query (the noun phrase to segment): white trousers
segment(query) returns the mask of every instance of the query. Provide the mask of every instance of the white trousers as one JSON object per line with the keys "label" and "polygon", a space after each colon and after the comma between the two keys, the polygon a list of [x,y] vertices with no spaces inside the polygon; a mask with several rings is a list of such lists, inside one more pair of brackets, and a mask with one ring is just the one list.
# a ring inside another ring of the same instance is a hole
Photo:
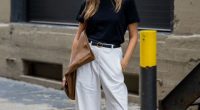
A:
{"label": "white trousers", "polygon": [[124,82],[124,78],[120,61],[121,61],[123,54],[122,49],[121,47],[115,48],[99,47],[89,44],[94,54],[96,59],[88,63],[83,65],[77,69],[76,92],[75,97],[76,95],[76,110],[101,110],[101,86],[102,84],[103,91],[105,94],[106,106],[106,110],[128,110],[128,97],[127,88]]}

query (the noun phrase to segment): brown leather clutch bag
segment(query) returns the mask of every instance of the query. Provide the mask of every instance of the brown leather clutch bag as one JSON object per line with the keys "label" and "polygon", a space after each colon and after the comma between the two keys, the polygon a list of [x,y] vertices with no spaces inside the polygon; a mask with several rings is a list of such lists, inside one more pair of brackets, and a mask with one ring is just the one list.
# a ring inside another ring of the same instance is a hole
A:
{"label": "brown leather clutch bag", "polygon": [[77,38],[77,45],[72,44],[70,60],[67,70],[65,73],[64,77],[66,78],[64,89],[64,90],[66,94],[70,99],[75,100],[75,92],[76,80],[76,76],[77,68],[84,64],[88,63],[93,60],[95,59],[95,57],[89,45],[89,42],[87,36],[85,32],[85,29],[81,34],[79,38],[78,40]]}

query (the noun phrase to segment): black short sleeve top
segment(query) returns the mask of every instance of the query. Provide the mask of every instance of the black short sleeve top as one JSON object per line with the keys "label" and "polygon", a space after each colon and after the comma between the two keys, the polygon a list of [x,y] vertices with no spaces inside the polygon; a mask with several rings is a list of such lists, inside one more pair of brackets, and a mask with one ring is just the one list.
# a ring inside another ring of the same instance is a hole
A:
{"label": "black short sleeve top", "polygon": [[[95,14],[87,21],[87,24],[86,33],[88,37],[88,39],[92,39],[106,43],[115,44],[120,44],[124,42],[124,35],[127,29],[128,24],[136,22],[140,22],[140,21],[137,10],[135,4],[134,0],[122,0],[122,6],[119,12],[117,14],[114,10],[115,8],[113,5],[111,0],[100,0],[100,4],[99,8]],[[82,3],[80,8],[76,17],[76,20],[83,23],[84,21],[84,12],[81,16],[81,14],[84,9],[86,2],[86,0],[84,0]],[[113,0],[113,4],[114,2],[114,0]]]}

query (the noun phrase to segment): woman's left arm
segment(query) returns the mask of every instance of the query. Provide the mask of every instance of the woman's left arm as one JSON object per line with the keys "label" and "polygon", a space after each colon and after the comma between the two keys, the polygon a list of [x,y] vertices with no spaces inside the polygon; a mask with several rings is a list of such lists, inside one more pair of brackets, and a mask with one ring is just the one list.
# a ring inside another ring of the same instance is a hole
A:
{"label": "woman's left arm", "polygon": [[126,50],[123,58],[121,62],[122,69],[124,72],[130,60],[132,55],[137,43],[138,39],[138,34],[137,25],[139,24],[136,23],[132,23],[128,25],[129,35],[129,39],[128,46]]}

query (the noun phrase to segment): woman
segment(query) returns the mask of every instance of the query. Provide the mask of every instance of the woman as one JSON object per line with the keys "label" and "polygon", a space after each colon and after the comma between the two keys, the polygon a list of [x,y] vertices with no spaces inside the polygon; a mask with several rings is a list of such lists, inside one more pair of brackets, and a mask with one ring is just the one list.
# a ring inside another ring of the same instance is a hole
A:
{"label": "woman", "polygon": [[[137,42],[138,34],[137,28],[137,24],[139,20],[138,14],[133,0],[84,0],[78,13],[76,19],[79,23],[78,32],[77,30],[76,36],[79,37],[82,31],[85,29],[89,40],[89,44],[95,56],[95,60],[84,65],[83,65],[77,69],[76,95],[76,110],[100,110],[101,100],[101,85],[105,95],[106,103],[106,110],[128,110],[128,99],[127,88],[124,82],[124,78],[123,73],[127,66],[129,62]],[[128,27],[129,34],[129,43],[124,55],[123,54],[121,45],[124,41],[124,35]],[[74,39],[74,45],[76,45],[76,39]]]}

